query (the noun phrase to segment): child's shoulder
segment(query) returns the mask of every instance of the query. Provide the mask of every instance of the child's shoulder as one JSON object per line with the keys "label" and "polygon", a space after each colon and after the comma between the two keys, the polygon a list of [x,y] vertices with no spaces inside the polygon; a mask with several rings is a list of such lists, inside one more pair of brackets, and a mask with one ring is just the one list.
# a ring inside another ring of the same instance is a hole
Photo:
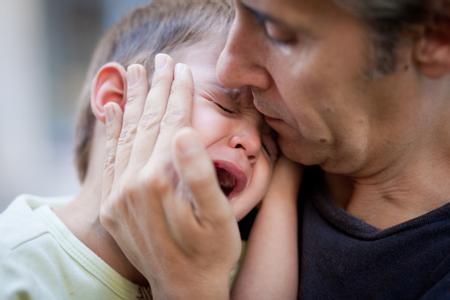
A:
{"label": "child's shoulder", "polygon": [[77,239],[54,213],[51,208],[69,202],[72,197],[56,198],[46,198],[24,195],[14,200],[11,204],[0,216],[0,299],[109,299],[134,299],[140,294],[137,286],[123,278]]}
{"label": "child's shoulder", "polygon": [[47,282],[56,282],[52,276],[59,276],[55,271],[55,264],[57,264],[54,253],[55,243],[50,236],[48,228],[37,211],[44,208],[48,207],[49,201],[43,198],[27,195],[21,195],[12,202],[5,211],[0,214],[0,282],[2,282],[2,287],[0,290],[0,299],[16,299],[19,294],[28,299],[59,299],[50,293]]}
{"label": "child's shoulder", "polygon": [[39,213],[37,212],[59,201],[66,201],[65,198],[45,198],[29,195],[21,195],[14,200],[0,215],[0,241],[1,255],[3,256],[8,252],[14,251],[30,243],[48,233],[48,228]]}

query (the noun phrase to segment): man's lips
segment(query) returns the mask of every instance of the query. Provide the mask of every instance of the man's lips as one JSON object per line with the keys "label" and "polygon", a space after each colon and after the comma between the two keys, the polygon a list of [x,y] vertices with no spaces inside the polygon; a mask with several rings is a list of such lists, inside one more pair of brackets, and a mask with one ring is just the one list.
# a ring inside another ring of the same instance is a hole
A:
{"label": "man's lips", "polygon": [[228,199],[229,199],[243,191],[246,186],[247,182],[247,177],[243,170],[241,170],[238,166],[231,162],[222,160],[214,160],[214,164],[216,171],[220,170],[228,173],[227,176],[231,176],[234,183],[234,185],[231,189],[227,194]]}

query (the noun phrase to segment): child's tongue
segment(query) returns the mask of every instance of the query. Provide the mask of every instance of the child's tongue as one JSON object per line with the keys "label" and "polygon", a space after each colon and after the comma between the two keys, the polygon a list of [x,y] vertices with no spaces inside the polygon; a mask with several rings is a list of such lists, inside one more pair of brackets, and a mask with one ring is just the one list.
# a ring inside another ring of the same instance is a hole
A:
{"label": "child's tongue", "polygon": [[225,170],[220,168],[216,168],[216,171],[219,183],[224,193],[228,196],[231,192],[236,184],[235,179],[229,172]]}

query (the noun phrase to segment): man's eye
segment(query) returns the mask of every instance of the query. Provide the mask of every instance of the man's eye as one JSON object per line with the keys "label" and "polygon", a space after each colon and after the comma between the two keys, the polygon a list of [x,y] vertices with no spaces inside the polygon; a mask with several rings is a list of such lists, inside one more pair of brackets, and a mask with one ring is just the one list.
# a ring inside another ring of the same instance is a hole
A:
{"label": "man's eye", "polygon": [[265,34],[272,42],[283,45],[292,45],[297,42],[296,38],[296,34],[290,29],[272,20],[267,16],[249,7],[245,7],[248,12],[255,18],[257,23],[261,26],[265,33]]}
{"label": "man's eye", "polygon": [[273,41],[280,44],[290,45],[295,44],[296,40],[296,35],[289,30],[285,29],[278,25],[274,24],[274,23],[267,20],[263,22],[263,24],[266,35]]}
{"label": "man's eye", "polygon": [[232,110],[227,108],[215,101],[213,101],[215,105],[219,107],[222,110],[227,113],[231,114],[236,113]]}

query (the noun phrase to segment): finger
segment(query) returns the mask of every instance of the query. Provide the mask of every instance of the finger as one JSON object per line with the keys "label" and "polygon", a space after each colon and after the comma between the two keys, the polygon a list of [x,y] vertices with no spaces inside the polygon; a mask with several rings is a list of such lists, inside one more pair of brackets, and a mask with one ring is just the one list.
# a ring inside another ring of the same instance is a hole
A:
{"label": "finger", "polygon": [[177,130],[190,125],[192,104],[194,91],[194,84],[191,69],[185,64],[178,63],[175,67],[175,74],[165,115],[162,121],[162,126],[167,129],[175,128]]}
{"label": "finger", "polygon": [[195,210],[195,215],[199,223],[205,222],[212,223],[228,222],[230,218],[234,219],[230,204],[222,192],[218,183],[214,167],[205,149],[202,145],[196,133],[191,128],[184,128],[177,133],[174,140],[174,145],[173,149],[175,166],[180,178],[190,190],[192,194],[192,199]]}
{"label": "finger", "polygon": [[178,183],[172,197],[166,197],[163,202],[164,215],[166,216],[168,227],[174,239],[178,246],[189,252],[191,247],[189,241],[194,240],[194,236],[198,236],[198,230],[199,228],[195,211],[193,207],[192,194],[188,187],[182,182],[178,182]]}
{"label": "finger", "polygon": [[138,128],[129,163],[132,169],[136,169],[140,166],[148,161],[153,149],[156,140],[159,133],[160,124],[165,112],[171,88],[174,75],[174,62],[172,58],[165,54],[159,54],[155,56],[155,70],[152,79],[151,88],[145,102],[145,105],[143,113],[139,121]]}
{"label": "finger", "polygon": [[148,89],[148,82],[145,68],[143,66],[134,64],[128,67],[127,76],[127,99],[123,116],[123,122],[121,131],[117,146],[115,169],[116,174],[122,174],[128,164],[132,147],[137,129],[137,125],[142,113],[143,108]]}
{"label": "finger", "polygon": [[160,125],[160,131],[155,146],[154,151],[157,155],[152,155],[150,162],[156,160],[160,160],[160,155],[164,156],[168,153],[170,153],[171,146],[174,134],[182,128],[190,125],[192,105],[194,89],[194,85],[191,71],[187,65],[178,63],[175,67],[175,73],[166,110]]}
{"label": "finger", "polygon": [[114,179],[115,172],[114,171],[116,153],[118,140],[120,133],[122,121],[122,113],[120,108],[115,102],[111,102],[106,104],[104,108],[106,113],[106,124],[105,122],[106,130],[106,142],[105,157],[102,180],[102,199],[106,199],[106,198],[110,193]]}

